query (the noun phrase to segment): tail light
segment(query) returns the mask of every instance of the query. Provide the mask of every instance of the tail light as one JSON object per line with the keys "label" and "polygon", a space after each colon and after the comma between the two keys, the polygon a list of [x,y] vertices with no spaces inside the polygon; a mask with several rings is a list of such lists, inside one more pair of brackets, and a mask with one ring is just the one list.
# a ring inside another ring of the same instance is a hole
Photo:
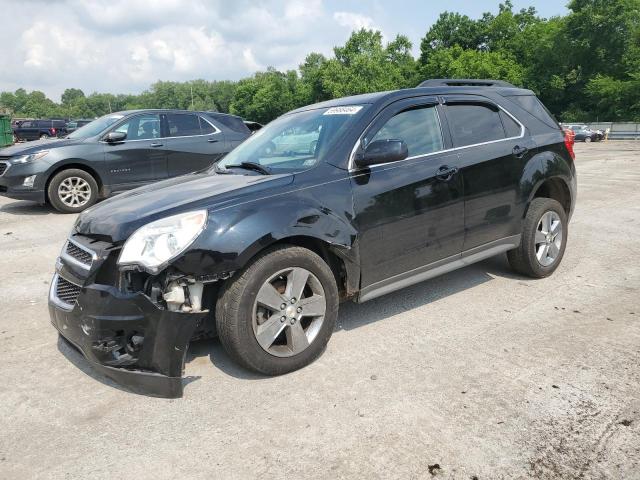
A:
{"label": "tail light", "polygon": [[52,128],[48,129],[50,130],[51,135],[55,135],[56,133],[56,128]]}
{"label": "tail light", "polygon": [[575,140],[575,132],[570,129],[564,129],[564,142],[568,152],[573,160],[575,160],[574,146]]}

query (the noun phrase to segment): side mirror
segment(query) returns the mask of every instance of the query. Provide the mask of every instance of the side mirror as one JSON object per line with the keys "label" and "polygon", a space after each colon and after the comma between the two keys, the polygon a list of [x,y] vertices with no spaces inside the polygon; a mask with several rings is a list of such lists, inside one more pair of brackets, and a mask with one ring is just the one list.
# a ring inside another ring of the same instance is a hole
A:
{"label": "side mirror", "polygon": [[406,144],[403,140],[393,139],[389,139],[385,140],[376,140],[368,145],[363,155],[356,157],[355,164],[361,167],[398,161],[406,159],[408,156],[408,149]]}
{"label": "side mirror", "polygon": [[124,132],[111,131],[104,138],[104,140],[108,143],[118,143],[124,141],[128,135]]}

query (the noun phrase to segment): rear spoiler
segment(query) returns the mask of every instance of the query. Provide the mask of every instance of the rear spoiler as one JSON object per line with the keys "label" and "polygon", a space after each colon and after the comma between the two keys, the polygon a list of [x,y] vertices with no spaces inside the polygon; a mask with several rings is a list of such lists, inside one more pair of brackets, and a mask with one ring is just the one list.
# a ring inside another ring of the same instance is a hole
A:
{"label": "rear spoiler", "polygon": [[518,88],[512,84],[503,80],[483,79],[430,79],[422,82],[417,86],[420,87],[455,86],[474,86],[499,87]]}

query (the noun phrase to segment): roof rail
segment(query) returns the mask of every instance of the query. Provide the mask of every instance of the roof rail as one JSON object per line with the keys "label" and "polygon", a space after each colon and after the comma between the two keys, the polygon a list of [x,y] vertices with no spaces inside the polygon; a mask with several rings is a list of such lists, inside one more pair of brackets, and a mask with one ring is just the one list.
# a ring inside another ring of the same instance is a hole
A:
{"label": "roof rail", "polygon": [[516,88],[515,85],[505,81],[489,79],[431,79],[421,82],[418,87],[452,86],[475,86],[498,87],[505,87]]}

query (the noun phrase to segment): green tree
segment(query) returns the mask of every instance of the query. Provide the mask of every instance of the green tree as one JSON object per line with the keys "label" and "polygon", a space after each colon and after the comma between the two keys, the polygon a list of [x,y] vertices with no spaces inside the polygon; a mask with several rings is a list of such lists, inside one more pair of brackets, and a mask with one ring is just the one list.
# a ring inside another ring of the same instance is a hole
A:
{"label": "green tree", "polygon": [[85,95],[82,90],[75,88],[67,88],[63,93],[61,97],[62,105],[70,107],[76,102],[81,99],[85,99]]}
{"label": "green tree", "polygon": [[296,71],[281,72],[270,67],[266,72],[258,72],[252,77],[239,81],[235,91],[234,99],[231,103],[230,112],[250,120],[266,123],[293,108],[296,104],[295,92],[298,79]]}
{"label": "green tree", "polygon": [[424,78],[487,78],[504,80],[520,86],[524,83],[524,69],[510,55],[500,52],[487,52],[475,50],[465,50],[457,45],[451,48],[438,50],[431,53],[427,62],[421,69]]}
{"label": "green tree", "polygon": [[322,66],[322,88],[332,98],[343,96],[415,86],[416,76],[415,61],[410,53],[411,44],[406,36],[398,36],[391,42],[383,46],[381,33],[377,31],[362,29],[353,33],[344,46],[334,48],[335,58],[330,59]]}

